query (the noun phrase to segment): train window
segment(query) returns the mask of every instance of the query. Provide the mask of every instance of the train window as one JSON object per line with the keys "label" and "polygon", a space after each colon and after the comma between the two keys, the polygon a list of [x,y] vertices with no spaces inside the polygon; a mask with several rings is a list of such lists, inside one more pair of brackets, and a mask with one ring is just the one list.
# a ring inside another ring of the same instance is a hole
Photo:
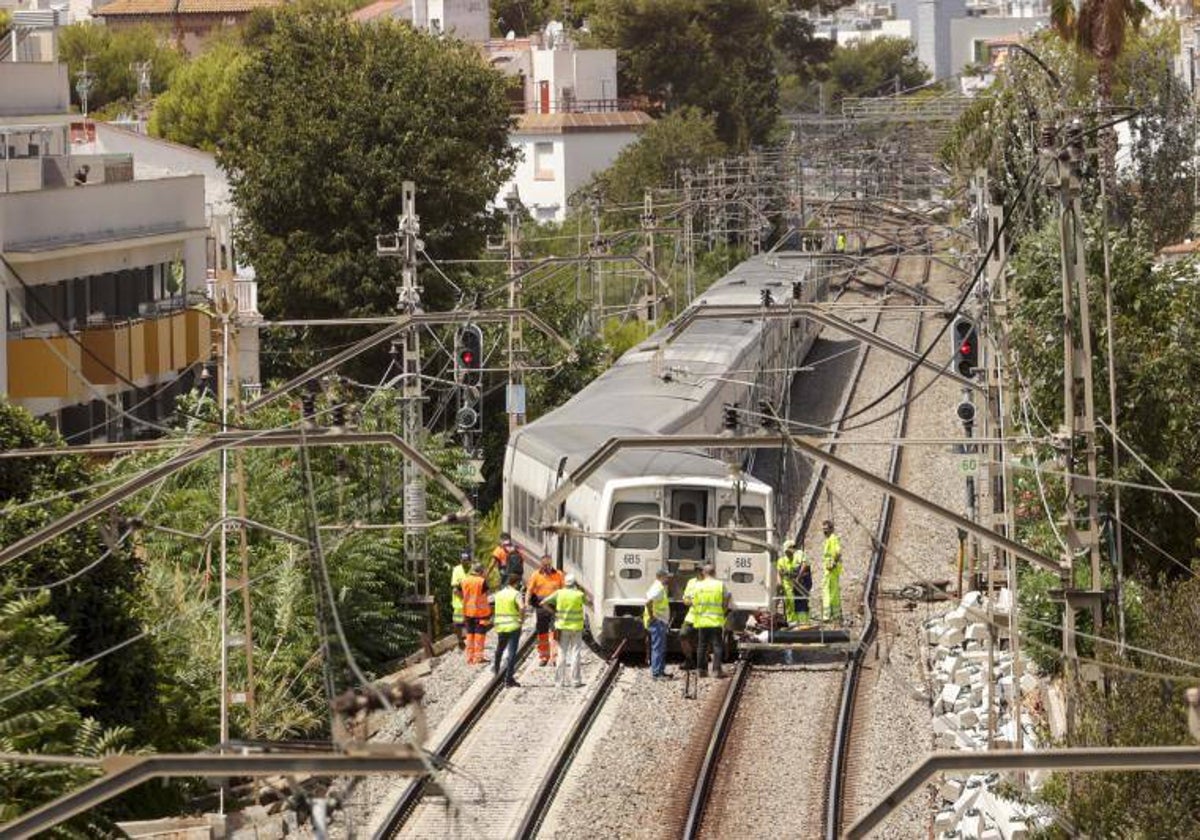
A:
{"label": "train window", "polygon": [[[685,502],[679,505],[678,518],[685,522],[699,525],[697,504],[691,502]],[[679,548],[684,551],[690,551],[696,547],[697,537],[684,534],[680,534],[677,539]]]}
{"label": "train window", "polygon": [[[718,512],[718,523],[721,528],[734,528],[760,540],[766,537],[764,508],[744,506],[740,508],[740,515],[735,524],[735,513],[739,510],[733,506],[721,506]],[[763,552],[762,547],[727,538],[722,535],[718,537],[718,549],[723,552]]]}
{"label": "train window", "polygon": [[[630,529],[614,542],[617,548],[634,549],[653,549],[659,546],[659,523],[651,518],[631,524]],[[648,503],[620,502],[613,505],[611,524],[613,530],[619,529],[621,525],[636,517],[643,516],[657,517],[661,514],[657,503]]]}
{"label": "train window", "polygon": [[624,568],[619,571],[619,577],[626,579],[637,579],[642,577],[642,570],[635,568]]}
{"label": "train window", "polygon": [[734,572],[731,577],[733,582],[742,583],[752,583],[754,578],[753,573],[741,572]]}

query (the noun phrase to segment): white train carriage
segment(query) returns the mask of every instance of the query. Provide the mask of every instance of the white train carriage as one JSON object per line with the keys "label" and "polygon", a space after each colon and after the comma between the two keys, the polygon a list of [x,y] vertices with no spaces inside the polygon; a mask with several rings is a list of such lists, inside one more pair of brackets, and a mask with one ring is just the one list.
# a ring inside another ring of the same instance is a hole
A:
{"label": "white train carriage", "polygon": [[[667,449],[618,452],[572,492],[552,518],[573,527],[561,536],[541,530],[541,504],[570,473],[612,436],[714,433],[721,429],[725,403],[756,410],[760,399],[778,406],[786,395],[790,373],[810,348],[816,330],[807,319],[750,317],[736,320],[694,320],[668,343],[673,327],[664,328],[633,349],[561,407],[519,429],[511,436],[504,464],[503,525],[532,557],[549,550],[563,570],[573,573],[589,595],[588,624],[593,636],[605,643],[644,635],[640,619],[646,591],[660,567],[672,571],[672,604],[679,604],[683,586],[702,564],[711,562],[731,591],[736,625],[769,603],[769,551],[760,543],[775,541],[777,518],[772,487],[734,469],[709,452]],[[812,255],[780,254],[749,259],[712,286],[693,306],[762,305],[762,291],[770,290],[775,306],[785,306],[795,293],[802,302],[823,299],[828,283],[811,275]],[[736,526],[744,540],[699,532]]]}

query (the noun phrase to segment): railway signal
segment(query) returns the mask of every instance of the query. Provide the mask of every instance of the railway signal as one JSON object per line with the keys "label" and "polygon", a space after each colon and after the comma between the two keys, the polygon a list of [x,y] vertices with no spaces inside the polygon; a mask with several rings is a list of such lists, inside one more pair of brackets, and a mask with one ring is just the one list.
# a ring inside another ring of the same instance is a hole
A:
{"label": "railway signal", "polygon": [[481,328],[476,324],[466,324],[459,329],[456,335],[455,368],[455,379],[459,384],[472,388],[480,388],[482,383],[483,341]]}
{"label": "railway signal", "polygon": [[959,315],[953,322],[951,332],[951,338],[953,342],[953,367],[958,374],[966,378],[973,378],[979,366],[978,329],[971,319]]}

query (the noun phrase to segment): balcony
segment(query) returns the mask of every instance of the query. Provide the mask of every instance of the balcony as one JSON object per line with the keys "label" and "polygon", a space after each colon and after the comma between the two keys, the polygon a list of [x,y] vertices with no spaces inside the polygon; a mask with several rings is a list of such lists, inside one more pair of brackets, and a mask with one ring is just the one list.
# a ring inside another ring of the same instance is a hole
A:
{"label": "balcony", "polygon": [[573,97],[566,97],[559,99],[541,98],[535,97],[513,103],[513,114],[586,113],[610,113],[649,109],[653,106],[648,100],[640,99],[609,98],[601,99],[577,99]]}
{"label": "balcony", "polygon": [[210,269],[207,281],[207,296],[213,302],[217,312],[223,311],[222,300],[225,293],[223,287],[225,282],[229,282],[232,286],[234,299],[236,303],[236,313],[238,320],[244,323],[255,323],[261,321],[262,316],[258,308],[257,281],[253,279],[235,278],[229,281],[223,281],[217,278],[214,271]]}
{"label": "balcony", "polygon": [[80,343],[60,334],[47,335],[47,328],[29,329],[7,340],[9,397],[14,400],[31,399],[56,399],[71,403],[87,399],[91,396],[84,380],[96,386],[123,386],[126,379],[142,385],[211,357],[211,336],[210,315],[198,309],[181,309],[157,317],[89,325],[75,333]]}

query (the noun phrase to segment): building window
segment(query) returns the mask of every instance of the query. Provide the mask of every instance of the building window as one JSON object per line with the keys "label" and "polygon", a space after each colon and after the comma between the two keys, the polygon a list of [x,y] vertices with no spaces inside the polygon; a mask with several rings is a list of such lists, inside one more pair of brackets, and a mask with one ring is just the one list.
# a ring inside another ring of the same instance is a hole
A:
{"label": "building window", "polygon": [[534,146],[534,176],[536,180],[554,180],[555,176],[553,159],[554,151],[554,144],[550,142],[536,142]]}

